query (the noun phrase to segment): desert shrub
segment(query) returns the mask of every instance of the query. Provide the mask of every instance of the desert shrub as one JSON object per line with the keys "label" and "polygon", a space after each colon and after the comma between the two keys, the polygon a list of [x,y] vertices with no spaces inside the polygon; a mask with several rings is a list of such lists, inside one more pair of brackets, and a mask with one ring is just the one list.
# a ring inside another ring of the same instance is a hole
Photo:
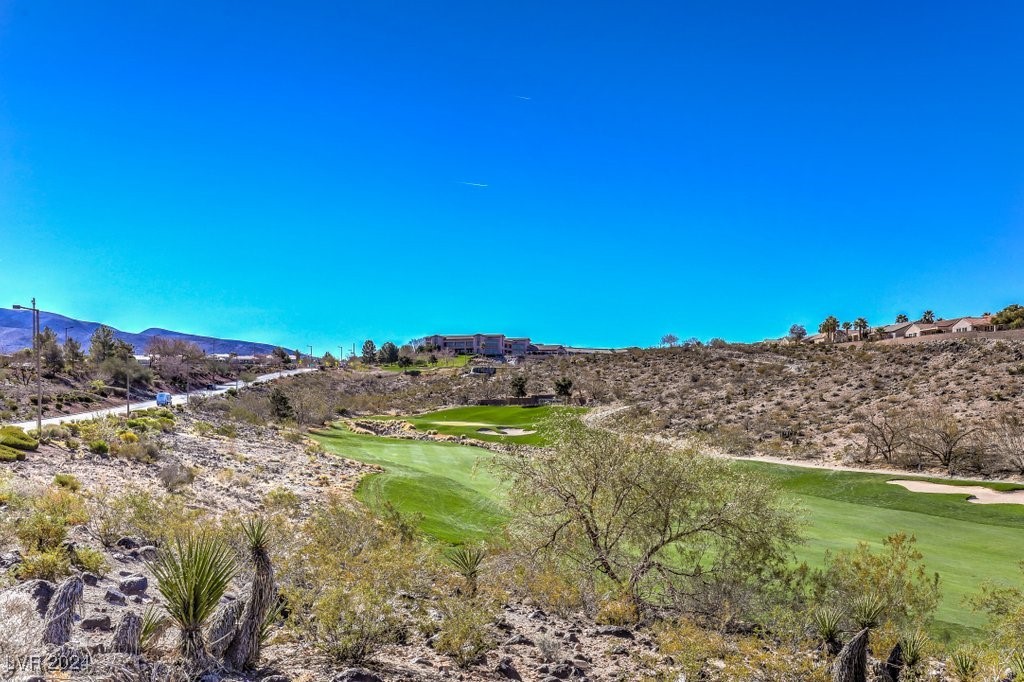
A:
{"label": "desert shrub", "polygon": [[0,428],[0,444],[16,450],[27,450],[29,451],[38,449],[39,441],[26,434],[24,430],[18,427],[12,426],[4,426]]}
{"label": "desert shrub", "polygon": [[147,463],[152,463],[158,459],[160,452],[159,445],[151,441],[140,441],[136,440],[135,442],[127,442],[115,441],[110,448],[110,454],[116,457]]}
{"label": "desert shrub", "polygon": [[829,682],[832,678],[828,667],[825,661],[808,656],[800,648],[788,645],[766,646],[764,641],[754,637],[744,637],[737,642],[735,648],[724,659],[723,679],[732,682]]}
{"label": "desert shrub", "polygon": [[99,455],[105,455],[109,453],[109,447],[106,441],[97,439],[90,442],[88,448],[91,453]]}
{"label": "desert shrub", "polygon": [[816,604],[839,604],[846,608],[849,615],[863,628],[888,621],[899,627],[927,623],[937,607],[940,595],[938,574],[929,574],[924,566],[923,555],[916,549],[916,539],[902,532],[885,538],[882,551],[875,554],[867,543],[859,543],[854,549],[826,555],[824,568],[810,575],[812,599]]}
{"label": "desert shrub", "polygon": [[164,486],[169,492],[173,492],[186,485],[191,485],[195,479],[195,473],[192,469],[176,462],[163,467],[159,472],[158,476]]}
{"label": "desert shrub", "polygon": [[214,427],[211,423],[204,421],[196,421],[193,426],[196,433],[201,436],[208,436],[214,432]]}
{"label": "desert shrub", "polygon": [[[987,629],[993,642],[1004,649],[1011,650],[1021,646],[1024,641],[1024,589],[1016,585],[1006,585],[990,581],[983,584],[979,592],[968,600],[969,605],[974,611],[988,614],[990,621]],[[1022,571],[1024,573],[1024,564],[1021,565]]]}
{"label": "desert shrub", "polygon": [[121,443],[128,444],[133,444],[138,443],[140,439],[138,435],[132,431],[128,430],[125,430],[118,433],[118,437]]}
{"label": "desert shrub", "polygon": [[376,590],[372,584],[358,582],[345,585],[336,584],[326,589],[313,606],[318,617],[307,631],[315,647],[328,658],[337,662],[360,662],[366,660],[386,645],[401,642],[405,635],[404,626],[391,601],[391,597]]}
{"label": "desert shrub", "polygon": [[487,599],[458,599],[449,597],[441,600],[437,606],[442,618],[434,643],[434,648],[437,652],[448,656],[460,667],[465,668],[477,662],[497,644],[491,627],[496,617],[497,610],[495,605]]}
{"label": "desert shrub", "polygon": [[700,679],[700,674],[709,660],[725,658],[728,648],[726,640],[718,633],[700,628],[690,620],[681,620],[673,622],[665,621],[656,624],[653,635],[659,650],[662,655],[671,657],[675,664],[686,679]]}
{"label": "desert shrub", "polygon": [[24,450],[16,449],[6,445],[0,445],[0,462],[9,462],[22,461],[26,459],[26,454]]}
{"label": "desert shrub", "polygon": [[203,514],[200,510],[189,509],[180,497],[168,494],[151,494],[140,489],[130,488],[116,497],[109,496],[106,491],[100,491],[92,498],[92,520],[89,530],[106,546],[112,546],[121,538],[127,536],[139,538],[143,543],[164,546],[176,538],[184,538],[194,533]]}
{"label": "desert shrub", "polygon": [[55,582],[71,573],[71,564],[68,552],[59,546],[42,551],[36,550],[25,552],[22,563],[17,566],[17,575],[20,580],[40,579]]}
{"label": "desert shrub", "polygon": [[238,430],[236,426],[232,424],[223,424],[215,428],[215,433],[222,436],[233,439],[238,437]]}
{"label": "desert shrub", "polygon": [[635,624],[639,619],[639,612],[635,603],[627,594],[610,595],[599,601],[595,621],[600,624],[625,626]]}
{"label": "desert shrub", "polygon": [[70,554],[70,560],[73,565],[80,570],[90,572],[99,576],[105,575],[109,569],[109,565],[104,554],[100,551],[87,547],[75,547]]}
{"label": "desert shrub", "polygon": [[296,513],[301,505],[301,500],[297,494],[293,491],[285,488],[274,488],[265,495],[264,502],[264,507],[269,512],[280,512],[289,515]]}
{"label": "desert shrub", "polygon": [[517,567],[516,571],[510,575],[513,589],[522,588],[528,597],[544,610],[566,617],[583,608],[585,604],[585,594],[578,577],[560,567],[554,562],[549,562],[523,564]]}
{"label": "desert shrub", "polygon": [[81,483],[79,479],[73,475],[69,474],[57,474],[54,478],[54,484],[59,487],[66,489],[72,492],[79,492],[81,488]]}

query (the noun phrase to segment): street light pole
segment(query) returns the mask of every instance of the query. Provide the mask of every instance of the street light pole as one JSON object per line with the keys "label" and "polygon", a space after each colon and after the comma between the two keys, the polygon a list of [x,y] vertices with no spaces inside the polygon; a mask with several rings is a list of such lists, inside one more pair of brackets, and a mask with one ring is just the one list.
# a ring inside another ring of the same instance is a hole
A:
{"label": "street light pole", "polygon": [[309,357],[308,367],[312,367],[313,359],[313,346],[309,345],[310,352]]}
{"label": "street light pole", "polygon": [[42,395],[41,372],[41,347],[39,341],[40,325],[39,310],[36,304],[36,300],[33,296],[31,300],[31,307],[27,307],[15,304],[12,309],[19,310],[28,310],[32,311],[33,317],[33,348],[35,356],[35,364],[37,387],[37,436],[42,437]]}

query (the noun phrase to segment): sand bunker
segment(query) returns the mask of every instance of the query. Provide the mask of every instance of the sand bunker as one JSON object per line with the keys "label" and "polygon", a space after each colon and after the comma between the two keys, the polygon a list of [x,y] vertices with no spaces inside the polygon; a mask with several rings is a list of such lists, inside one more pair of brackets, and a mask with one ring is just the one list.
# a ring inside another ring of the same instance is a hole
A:
{"label": "sand bunker", "polygon": [[1019,490],[1002,492],[981,486],[957,486],[923,481],[905,480],[891,480],[887,483],[901,486],[913,492],[929,493],[970,495],[968,502],[979,504],[1024,504],[1024,490]]}
{"label": "sand bunker", "polygon": [[530,435],[536,433],[535,431],[509,427],[503,427],[498,429],[484,428],[478,429],[478,433],[486,435],[496,435],[517,436]]}

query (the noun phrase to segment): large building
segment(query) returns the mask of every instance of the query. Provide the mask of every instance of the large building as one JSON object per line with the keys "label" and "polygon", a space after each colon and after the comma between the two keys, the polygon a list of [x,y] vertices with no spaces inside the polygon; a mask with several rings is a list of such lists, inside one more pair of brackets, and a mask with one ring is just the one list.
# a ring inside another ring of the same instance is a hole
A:
{"label": "large building", "polygon": [[456,354],[466,354],[499,357],[507,355],[525,355],[529,352],[530,340],[526,338],[511,338],[501,334],[474,334],[470,335],[435,335],[427,337],[425,341],[428,346],[432,346],[442,350],[448,350]]}

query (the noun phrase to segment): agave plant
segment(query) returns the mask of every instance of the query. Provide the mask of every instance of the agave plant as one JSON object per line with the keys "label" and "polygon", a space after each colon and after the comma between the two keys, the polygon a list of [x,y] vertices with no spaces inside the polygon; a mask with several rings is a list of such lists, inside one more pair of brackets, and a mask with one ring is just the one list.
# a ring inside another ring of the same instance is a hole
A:
{"label": "agave plant", "polygon": [[825,645],[831,655],[837,654],[842,645],[839,638],[841,631],[841,625],[844,614],[843,609],[835,605],[818,607],[811,612],[811,624],[817,636]]}
{"label": "agave plant", "polygon": [[481,567],[485,554],[483,550],[477,548],[457,547],[445,554],[447,560],[466,581],[470,596],[474,596],[477,592],[478,580],[481,571]]}
{"label": "agave plant", "polygon": [[247,544],[254,570],[254,575],[237,633],[227,652],[228,661],[235,669],[245,669],[255,666],[260,656],[262,642],[268,616],[277,600],[277,590],[269,554],[270,534],[271,526],[265,517],[249,518],[241,526]]}
{"label": "agave plant", "polygon": [[173,547],[161,553],[151,567],[170,619],[180,630],[179,652],[183,659],[193,664],[204,665],[208,657],[203,629],[236,573],[235,563],[227,546],[206,534],[175,541]]}
{"label": "agave plant", "polygon": [[954,679],[958,682],[974,682],[977,678],[980,666],[978,657],[975,651],[965,647],[954,650],[949,657],[949,669]]}

